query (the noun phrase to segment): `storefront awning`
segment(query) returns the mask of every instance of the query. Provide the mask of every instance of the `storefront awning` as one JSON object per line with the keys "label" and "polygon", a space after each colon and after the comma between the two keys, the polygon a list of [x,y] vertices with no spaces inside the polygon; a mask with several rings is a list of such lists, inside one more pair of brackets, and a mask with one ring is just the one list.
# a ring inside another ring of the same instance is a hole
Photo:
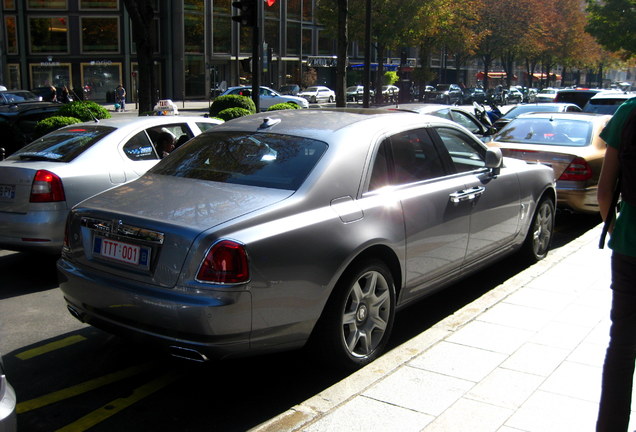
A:
{"label": "storefront awning", "polygon": [[[545,80],[548,79],[548,74],[542,73],[533,73],[532,75],[533,79],[541,80]],[[561,80],[562,76],[558,74],[549,74],[549,79],[554,80]],[[526,77],[529,74],[525,73]]]}
{"label": "storefront awning", "polygon": [[[399,65],[395,64],[384,64],[383,66],[385,71],[398,71],[399,67]],[[352,64],[351,63],[350,68],[355,69],[362,69],[364,68],[364,64]],[[371,63],[370,65],[372,71],[376,71],[378,68],[378,63]]]}
{"label": "storefront awning", "polygon": [[[505,72],[488,72],[488,78],[491,79],[506,79],[507,77],[507,73]],[[485,77],[485,73],[480,71],[474,76],[479,80],[483,80]],[[516,80],[518,76],[514,75],[513,74],[512,79]]]}

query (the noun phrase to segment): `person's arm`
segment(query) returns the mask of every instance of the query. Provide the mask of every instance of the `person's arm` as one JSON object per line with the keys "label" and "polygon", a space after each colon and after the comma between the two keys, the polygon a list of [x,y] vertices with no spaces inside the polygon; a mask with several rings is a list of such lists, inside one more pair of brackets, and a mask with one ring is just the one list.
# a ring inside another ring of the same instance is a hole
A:
{"label": "person's arm", "polygon": [[602,168],[599,179],[597,194],[597,199],[599,204],[600,214],[604,221],[609,213],[612,200],[619,172],[619,154],[618,149],[608,146],[606,151]]}

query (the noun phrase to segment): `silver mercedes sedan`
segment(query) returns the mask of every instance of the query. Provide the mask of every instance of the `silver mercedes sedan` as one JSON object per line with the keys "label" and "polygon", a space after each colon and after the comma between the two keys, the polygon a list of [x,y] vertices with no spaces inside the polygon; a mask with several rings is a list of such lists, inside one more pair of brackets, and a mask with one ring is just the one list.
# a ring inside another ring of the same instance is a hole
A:
{"label": "silver mercedes sedan", "polygon": [[70,312],[79,320],[115,333],[157,342],[175,356],[199,360],[294,349],[311,343],[334,364],[356,369],[372,361],[382,352],[390,336],[396,310],[511,253],[519,252],[534,261],[547,256],[554,225],[555,187],[551,167],[502,157],[499,149],[488,148],[459,124],[437,117],[410,113],[363,110],[294,110],[263,113],[232,120],[194,138],[135,181],[94,196],[75,207],[68,218],[66,241],[58,266],[61,288]]}
{"label": "silver mercedes sedan", "polygon": [[69,210],[78,202],[93,195],[137,178],[158,162],[160,158],[155,146],[162,132],[168,132],[176,141],[189,139],[222,122],[222,120],[201,117],[163,116],[104,120],[71,125],[57,130],[27,145],[0,163],[0,248],[12,250],[24,250],[60,254],[62,247],[65,222]]}

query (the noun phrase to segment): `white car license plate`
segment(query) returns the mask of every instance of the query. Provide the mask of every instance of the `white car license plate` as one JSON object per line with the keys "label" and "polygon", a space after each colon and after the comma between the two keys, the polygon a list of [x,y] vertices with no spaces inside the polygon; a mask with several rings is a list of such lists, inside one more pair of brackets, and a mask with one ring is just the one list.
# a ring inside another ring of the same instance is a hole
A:
{"label": "white car license plate", "polygon": [[135,245],[115,240],[97,236],[94,240],[94,245],[93,252],[99,256],[134,265],[147,269],[149,267],[150,257],[150,248]]}
{"label": "white car license plate", "polygon": [[15,199],[15,185],[11,185],[4,184],[0,185],[0,199],[5,200],[11,200]]}

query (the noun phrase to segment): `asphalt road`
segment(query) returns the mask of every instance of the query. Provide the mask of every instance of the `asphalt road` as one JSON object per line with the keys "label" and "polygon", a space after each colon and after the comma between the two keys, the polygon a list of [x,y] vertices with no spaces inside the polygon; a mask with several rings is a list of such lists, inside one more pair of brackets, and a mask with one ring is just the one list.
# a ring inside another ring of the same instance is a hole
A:
{"label": "asphalt road", "polygon": [[[260,357],[198,364],[170,358],[148,347],[129,343],[76,321],[67,311],[57,284],[53,259],[29,254],[0,251],[0,345],[10,381],[16,389],[19,402],[18,426],[20,432],[53,431],[198,431],[205,430],[244,431],[301,402],[342,379],[343,373],[331,370],[304,350]],[[390,347],[398,346],[525,268],[515,257],[511,257],[400,312],[397,316]],[[559,214],[553,248],[560,247],[599,223],[599,219]]]}

